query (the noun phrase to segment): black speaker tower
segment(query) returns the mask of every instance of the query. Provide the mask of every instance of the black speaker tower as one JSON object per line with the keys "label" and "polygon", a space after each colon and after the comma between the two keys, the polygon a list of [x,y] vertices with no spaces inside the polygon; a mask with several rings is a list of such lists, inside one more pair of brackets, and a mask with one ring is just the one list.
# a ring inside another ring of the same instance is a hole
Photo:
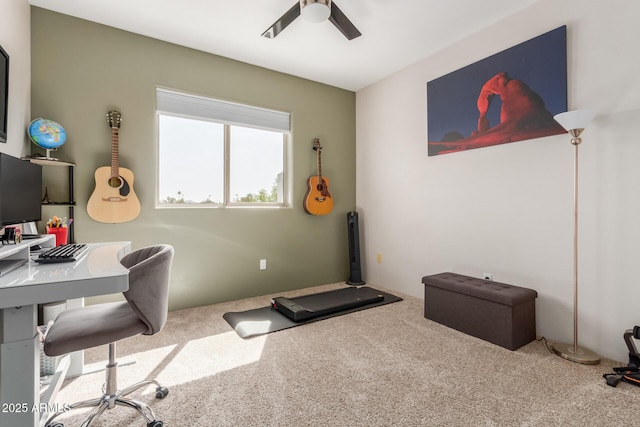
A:
{"label": "black speaker tower", "polygon": [[362,279],[360,260],[359,233],[358,213],[354,211],[347,213],[348,237],[349,251],[350,273],[349,281],[345,282],[349,285],[359,286],[367,284]]}

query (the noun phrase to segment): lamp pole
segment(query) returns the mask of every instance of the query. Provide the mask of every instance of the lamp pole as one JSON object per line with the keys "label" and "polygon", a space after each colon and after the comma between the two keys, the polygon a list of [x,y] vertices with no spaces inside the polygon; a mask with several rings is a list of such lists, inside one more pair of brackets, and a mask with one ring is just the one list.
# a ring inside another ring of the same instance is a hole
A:
{"label": "lamp pole", "polygon": [[581,141],[580,135],[583,129],[576,129],[569,132],[572,136],[571,142],[574,146],[574,219],[573,242],[573,304],[574,318],[573,347],[573,351],[576,355],[579,353],[578,342],[578,185],[579,187],[578,170],[579,164],[578,159],[579,145]]}

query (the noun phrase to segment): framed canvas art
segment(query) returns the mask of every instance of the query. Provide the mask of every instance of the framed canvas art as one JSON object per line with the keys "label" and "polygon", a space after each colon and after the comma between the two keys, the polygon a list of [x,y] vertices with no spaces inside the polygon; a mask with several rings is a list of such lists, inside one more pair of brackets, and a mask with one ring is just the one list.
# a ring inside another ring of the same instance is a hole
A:
{"label": "framed canvas art", "polygon": [[567,132],[552,118],[555,114],[567,111],[567,85],[566,26],[563,26],[431,81],[427,83],[427,103],[428,155],[432,156],[558,134]]}

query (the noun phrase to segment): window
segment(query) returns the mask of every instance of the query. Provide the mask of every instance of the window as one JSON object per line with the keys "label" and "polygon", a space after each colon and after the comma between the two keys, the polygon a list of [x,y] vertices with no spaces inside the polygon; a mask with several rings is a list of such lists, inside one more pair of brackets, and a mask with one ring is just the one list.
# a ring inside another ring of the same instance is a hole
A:
{"label": "window", "polygon": [[156,92],[157,98],[158,132],[158,173],[157,206],[164,207],[271,206],[287,206],[287,151],[290,134],[290,114],[286,113],[196,96],[158,88]]}

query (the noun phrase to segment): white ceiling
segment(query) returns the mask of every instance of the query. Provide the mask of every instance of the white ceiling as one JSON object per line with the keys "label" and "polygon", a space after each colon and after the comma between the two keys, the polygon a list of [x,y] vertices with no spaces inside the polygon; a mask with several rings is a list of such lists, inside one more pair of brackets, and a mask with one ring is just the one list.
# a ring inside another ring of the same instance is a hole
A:
{"label": "white ceiling", "polygon": [[273,40],[260,35],[298,0],[29,0],[32,5],[192,48],[353,91],[357,91],[438,51],[449,45],[486,27],[538,1],[532,0],[335,0],[338,6],[363,35],[349,42],[329,21],[318,24],[309,23],[299,17]]}

